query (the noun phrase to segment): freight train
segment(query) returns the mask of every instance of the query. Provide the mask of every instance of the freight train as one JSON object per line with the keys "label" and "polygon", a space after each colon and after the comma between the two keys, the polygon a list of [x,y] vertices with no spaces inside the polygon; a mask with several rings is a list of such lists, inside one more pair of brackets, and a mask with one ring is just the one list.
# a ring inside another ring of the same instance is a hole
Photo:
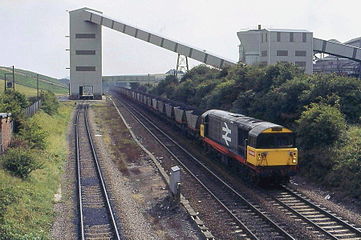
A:
{"label": "freight train", "polygon": [[174,101],[149,94],[125,88],[120,88],[116,91],[131,100],[141,104],[155,113],[171,122],[176,126],[186,133],[200,140],[203,144],[206,150],[215,153],[220,156],[220,160],[240,173],[245,178],[250,179],[254,182],[283,183],[288,181],[290,177],[296,174],[298,166],[298,151],[295,145],[295,135],[291,130],[280,125],[246,116],[221,110],[211,110],[203,111]]}

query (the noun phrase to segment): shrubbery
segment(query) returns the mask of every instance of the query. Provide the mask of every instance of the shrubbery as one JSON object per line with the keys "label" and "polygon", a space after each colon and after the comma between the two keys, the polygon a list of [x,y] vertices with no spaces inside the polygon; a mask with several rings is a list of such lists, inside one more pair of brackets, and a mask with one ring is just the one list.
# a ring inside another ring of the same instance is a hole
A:
{"label": "shrubbery", "polygon": [[41,149],[39,150],[45,149],[46,143],[46,139],[47,133],[43,130],[40,127],[37,123],[37,122],[31,119],[30,119],[25,122],[24,123],[22,128],[19,133],[19,138],[25,142],[29,148],[34,149]]}
{"label": "shrubbery", "polygon": [[41,91],[40,98],[42,101],[41,109],[45,112],[50,115],[56,114],[58,112],[59,104],[59,103],[54,93],[50,91]]}
{"label": "shrubbery", "polygon": [[297,132],[299,145],[302,149],[307,150],[317,147],[329,147],[335,145],[338,139],[345,137],[346,126],[346,122],[342,114],[337,107],[332,106],[324,104],[318,104],[314,103],[309,106],[306,109],[301,115],[300,119],[296,121],[298,124]]}
{"label": "shrubbery", "polygon": [[42,167],[42,164],[38,161],[33,152],[20,148],[15,148],[11,149],[5,154],[1,157],[2,165],[3,163],[4,168],[16,176],[24,179],[28,177],[31,172]]}
{"label": "shrubbery", "polygon": [[19,131],[21,127],[21,123],[24,121],[25,117],[23,111],[29,104],[29,103],[24,95],[16,91],[11,90],[7,90],[5,93],[0,95],[0,112],[11,113],[14,121],[14,131],[17,132]]}

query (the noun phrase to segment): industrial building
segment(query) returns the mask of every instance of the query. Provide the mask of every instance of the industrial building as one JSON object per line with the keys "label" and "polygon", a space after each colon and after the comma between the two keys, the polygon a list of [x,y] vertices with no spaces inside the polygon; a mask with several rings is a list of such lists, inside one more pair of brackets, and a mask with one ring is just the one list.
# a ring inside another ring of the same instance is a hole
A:
{"label": "industrial building", "polygon": [[262,29],[260,25],[257,30],[253,30],[241,31],[236,34],[241,42],[239,49],[239,61],[249,64],[271,65],[280,62],[288,62],[296,65],[303,69],[306,73],[311,74],[313,71],[313,33],[305,30],[272,29]]}
{"label": "industrial building", "polygon": [[[70,94],[70,98],[73,99],[86,98],[101,99],[103,94],[102,87],[102,48],[102,30],[100,25],[90,23],[84,20],[84,9],[79,9],[69,12],[70,18]],[[95,11],[97,12],[101,14],[101,12]]]}
{"label": "industrial building", "polygon": [[[82,8],[70,12],[70,98],[75,99],[89,98],[94,99],[101,99],[103,93],[102,84],[102,26],[109,28],[124,34],[168,50],[178,54],[178,62],[183,55],[187,63],[187,58],[191,58],[218,69],[237,64],[230,60],[218,56],[200,48],[195,48],[149,32],[108,17],[104,16],[101,12],[87,8]],[[256,30],[241,31],[237,33],[238,37],[241,42],[239,50],[240,54],[240,62],[251,64],[271,65],[280,62],[287,62],[295,64],[309,74],[313,74],[313,59],[314,53],[323,53],[332,55],[342,58],[346,58],[353,61],[361,62],[361,51],[360,44],[352,46],[357,39],[346,44],[314,38],[312,32],[305,30],[275,29],[262,29],[260,25]],[[142,76],[142,80],[149,80],[149,76]],[[177,62],[177,70],[179,65]]]}

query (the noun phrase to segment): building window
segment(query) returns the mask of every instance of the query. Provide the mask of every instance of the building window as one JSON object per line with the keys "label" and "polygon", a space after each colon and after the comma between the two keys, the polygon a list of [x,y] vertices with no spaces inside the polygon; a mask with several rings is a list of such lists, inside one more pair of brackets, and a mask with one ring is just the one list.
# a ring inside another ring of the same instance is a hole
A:
{"label": "building window", "polygon": [[302,61],[296,61],[295,64],[296,66],[304,68],[306,67],[306,62]]}
{"label": "building window", "polygon": [[303,42],[306,42],[307,41],[307,37],[306,33],[303,33],[302,36]]}
{"label": "building window", "polygon": [[96,51],[95,53],[95,50],[76,50],[76,55],[95,55]]}
{"label": "building window", "polygon": [[75,38],[84,39],[95,39],[95,34],[84,34],[78,33],[80,34],[76,34],[75,37]]}
{"label": "building window", "polygon": [[295,54],[295,56],[304,56],[302,57],[306,56],[306,51],[297,51],[296,49]]}
{"label": "building window", "polygon": [[264,42],[263,33],[261,33],[261,42],[263,43]]}
{"label": "building window", "polygon": [[288,56],[288,51],[286,50],[278,50],[277,52],[277,56]]}
{"label": "building window", "polygon": [[262,57],[266,57],[267,55],[267,50],[263,51],[261,51],[261,55]]}
{"label": "building window", "polygon": [[280,42],[281,40],[281,33],[279,32],[277,32],[277,42]]}
{"label": "building window", "polygon": [[266,32],[265,37],[265,42],[269,41],[268,40],[268,34]]}
{"label": "building window", "polygon": [[95,66],[76,66],[76,71],[96,71],[96,70]]}
{"label": "building window", "polygon": [[294,42],[294,33],[290,33],[290,42]]}

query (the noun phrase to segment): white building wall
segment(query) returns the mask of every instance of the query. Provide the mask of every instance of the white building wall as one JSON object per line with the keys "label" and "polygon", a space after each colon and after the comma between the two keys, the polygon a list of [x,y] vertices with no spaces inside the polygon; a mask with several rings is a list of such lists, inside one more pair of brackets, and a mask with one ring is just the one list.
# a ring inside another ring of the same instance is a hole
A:
{"label": "white building wall", "polygon": [[[239,60],[249,64],[272,65],[281,62],[287,62],[295,64],[306,71],[304,72],[310,74],[313,72],[313,36],[312,32],[296,30],[274,30],[262,29],[260,30],[254,30],[239,32],[237,34],[241,42],[240,50],[243,47],[243,54],[245,57]],[[248,55],[258,55],[258,57],[253,59],[255,61],[250,61],[247,58]],[[291,40],[290,35],[294,35]],[[304,42],[304,35],[306,40]],[[258,37],[254,37],[256,34]]]}
{"label": "white building wall", "polygon": [[260,50],[260,38],[261,36],[259,31],[249,31],[245,32],[238,32],[237,35],[241,42],[240,51],[240,57],[239,61],[249,64],[255,64],[259,62]]}
{"label": "white building wall", "polygon": [[83,13],[82,9],[80,9],[69,12],[70,16],[70,98],[75,99],[79,99],[80,87],[83,86],[88,88],[92,86],[94,99],[101,99],[102,93],[102,53],[101,49],[102,43],[102,37],[101,26],[99,25],[84,21],[81,14]]}

